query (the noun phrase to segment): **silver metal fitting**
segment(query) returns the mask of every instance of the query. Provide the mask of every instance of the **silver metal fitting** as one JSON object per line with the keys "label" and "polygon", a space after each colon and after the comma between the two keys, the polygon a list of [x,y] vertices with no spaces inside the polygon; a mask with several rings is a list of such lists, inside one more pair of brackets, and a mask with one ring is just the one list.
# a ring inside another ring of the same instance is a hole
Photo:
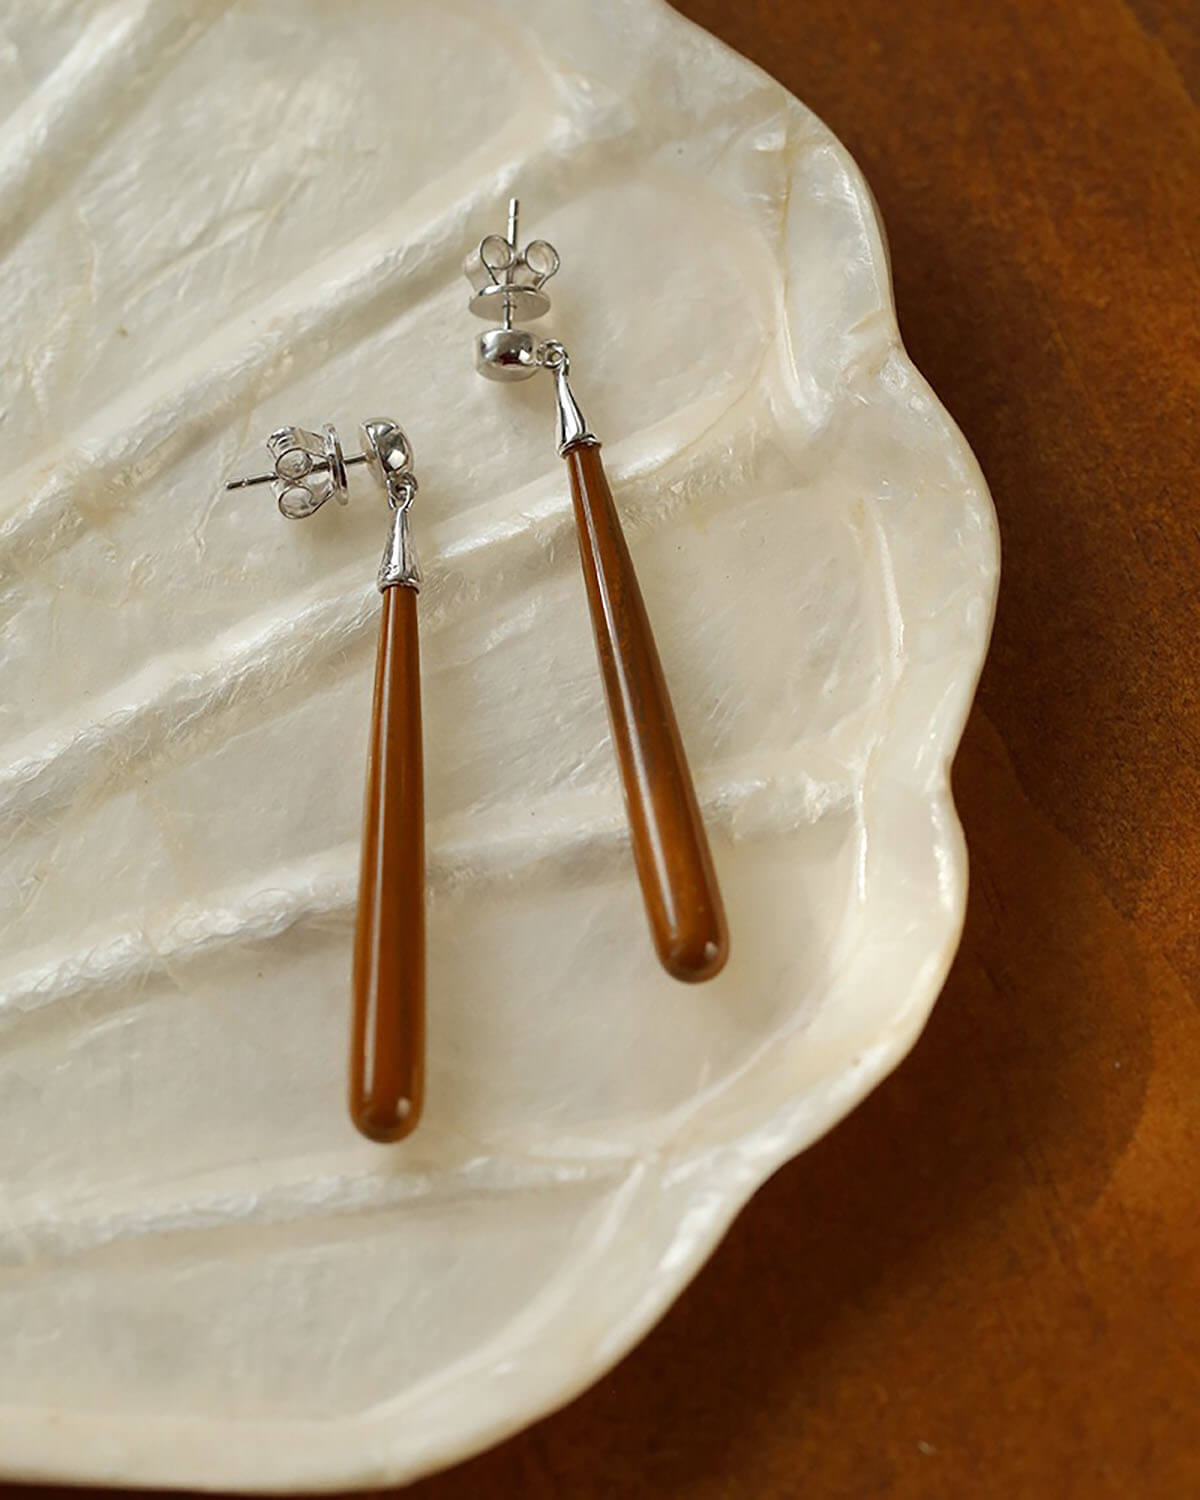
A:
{"label": "silver metal fitting", "polygon": [[537,341],[528,331],[513,326],[514,317],[533,319],[549,311],[550,299],[542,288],[561,266],[557,251],[546,241],[534,240],[521,251],[518,236],[519,201],[510,199],[507,237],[488,235],[465,261],[464,272],[474,291],[468,307],[478,316],[501,319],[501,325],[481,335],[476,342],[476,368],[487,378],[504,382],[528,379],[541,368],[552,372],[555,382],[558,422],[558,450],[561,455],[573,447],[599,442],[589,429],[567,380],[570,363],[566,348],[556,340]]}
{"label": "silver metal fitting", "polygon": [[419,593],[422,577],[418,555],[412,538],[408,515],[410,501],[394,507],[388,539],[383,552],[377,577],[378,588],[381,592],[391,587],[408,587]]}
{"label": "silver metal fitting", "polygon": [[418,488],[413,466],[412,448],[403,430],[389,419],[371,419],[360,425],[360,438],[364,454],[372,472],[385,488],[389,505],[393,513],[389,535],[381,561],[377,579],[379,590],[400,586],[419,590],[422,578],[419,562],[408,522],[408,513]]}
{"label": "silver metal fitting", "polygon": [[231,480],[224,486],[229,490],[270,483],[273,487],[281,514],[290,519],[302,519],[313,514],[332,496],[344,505],[348,500],[347,466],[366,463],[385,492],[393,517],[378,576],[380,590],[397,585],[420,589],[421,572],[408,524],[408,513],[418,488],[411,445],[402,429],[390,419],[377,418],[360,425],[361,454],[345,457],[335,428],[328,423],[319,434],[297,427],[278,428],[266,441],[274,465],[273,472]]}
{"label": "silver metal fitting", "polygon": [[240,478],[227,482],[225,487],[230,490],[267,483],[273,486],[279,510],[288,519],[302,519],[311,515],[333,497],[342,505],[348,504],[347,465],[365,462],[364,455],[344,457],[336,429],[328,424],[318,433],[294,426],[277,429],[268,438],[266,444],[274,466],[273,473]]}
{"label": "silver metal fitting", "polygon": [[525,380],[538,369],[537,351],[538,344],[533,335],[522,329],[495,328],[479,336],[476,345],[476,369],[487,378],[503,381]]}
{"label": "silver metal fitting", "polygon": [[595,445],[599,441],[590,430],[574,396],[568,381],[570,362],[566,348],[557,341],[551,340],[540,345],[537,352],[539,364],[553,373],[555,382],[558,425],[557,446],[560,457],[570,448],[586,445]]}
{"label": "silver metal fitting", "polygon": [[535,342],[531,335],[515,327],[515,323],[535,320],[547,314],[552,303],[544,288],[560,267],[557,250],[545,240],[534,240],[521,249],[519,242],[519,200],[510,199],[507,237],[494,234],[485,237],[464,262],[464,273],[474,291],[468,305],[471,312],[500,326],[480,336],[476,346],[476,366],[480,373],[491,379],[510,381],[529,378],[537,369]]}

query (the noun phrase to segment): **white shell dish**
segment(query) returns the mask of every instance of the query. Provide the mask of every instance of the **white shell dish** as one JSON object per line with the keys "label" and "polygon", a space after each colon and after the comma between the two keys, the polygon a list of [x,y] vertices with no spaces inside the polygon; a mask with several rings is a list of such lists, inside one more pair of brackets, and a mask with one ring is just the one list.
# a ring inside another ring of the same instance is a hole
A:
{"label": "white shell dish", "polygon": [[[992,508],[972,454],[899,345],[881,231],[859,172],[830,132],[774,82],[654,0],[115,0],[6,5],[0,47],[0,279],[3,289],[0,706],[0,1468],[6,1475],[196,1487],[307,1489],[400,1481],[469,1454],[561,1403],[610,1367],[669,1306],[762,1178],[842,1117],[910,1048],[938,992],[961,929],[967,864],[947,773],[986,648],[999,562]],[[356,469],[349,508],[284,522],[267,489],[222,493],[224,477],[261,468],[272,428],[337,422],[345,440],[377,414],[400,420],[416,447],[430,866],[428,1116],[409,1143],[384,1149],[356,1137],[343,1104],[351,937],[384,503]],[[499,387],[477,377],[461,256],[503,222],[509,192],[521,193],[524,228],[563,256],[545,329],[570,346],[575,392],[604,446],[710,828],[730,921],[733,957],[713,984],[680,987],[655,964],[634,878],[546,379]]]}

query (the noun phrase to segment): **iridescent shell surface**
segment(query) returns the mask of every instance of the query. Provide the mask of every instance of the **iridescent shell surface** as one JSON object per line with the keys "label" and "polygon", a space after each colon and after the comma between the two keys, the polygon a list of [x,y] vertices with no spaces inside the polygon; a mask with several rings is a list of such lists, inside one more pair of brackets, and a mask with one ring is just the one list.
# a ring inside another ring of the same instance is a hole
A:
{"label": "iridescent shell surface", "polygon": [[[0,17],[0,283],[5,311],[0,662],[0,1469],[9,1474],[186,1486],[317,1488],[406,1479],[475,1450],[566,1400],[614,1363],[670,1304],[762,1178],[841,1118],[907,1051],[934,1001],[961,931],[967,866],[947,773],[986,648],[999,564],[992,507],[971,452],[899,345],[881,230],[862,178],[830,131],[770,79],[653,0],[112,0],[9,1]],[[223,477],[259,466],[273,428],[335,421],[346,439],[377,413],[402,422],[417,452],[430,865],[430,1071],[427,1121],[409,1144],[381,1150],[353,1134],[343,1102],[354,885],[385,504],[356,470],[349,507],[286,523],[265,489],[223,494]],[[708,819],[734,938],[728,970],[707,987],[677,986],[654,963],[633,877],[546,380],[495,387],[475,375],[462,254],[502,222],[517,189],[529,229],[563,256],[545,329],[570,346],[577,394],[604,446]]]}

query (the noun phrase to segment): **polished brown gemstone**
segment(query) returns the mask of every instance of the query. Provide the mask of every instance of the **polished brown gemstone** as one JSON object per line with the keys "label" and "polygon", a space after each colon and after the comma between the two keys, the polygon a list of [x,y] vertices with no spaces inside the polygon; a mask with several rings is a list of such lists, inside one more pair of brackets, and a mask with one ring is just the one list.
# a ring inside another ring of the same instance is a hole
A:
{"label": "polished brown gemstone", "polygon": [[568,448],[566,453],[588,599],[626,802],[636,866],[656,948],[666,970],[679,980],[698,981],[716,976],[728,957],[728,934],[722,901],[686,758],[646,610],[604,470],[598,443],[584,442]]}
{"label": "polished brown gemstone", "polygon": [[354,959],[354,1004],[350,1072],[350,1110],[355,1124],[364,1135],[381,1142],[397,1141],[413,1131],[421,1114],[424,1087],[425,931],[423,781],[421,715],[416,591],[405,586],[384,588],[369,755]]}

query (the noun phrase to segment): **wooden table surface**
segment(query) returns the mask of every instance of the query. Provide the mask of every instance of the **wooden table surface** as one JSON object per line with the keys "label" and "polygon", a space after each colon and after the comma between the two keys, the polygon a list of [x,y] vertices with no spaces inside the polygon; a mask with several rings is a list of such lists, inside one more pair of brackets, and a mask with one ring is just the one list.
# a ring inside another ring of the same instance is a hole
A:
{"label": "wooden table surface", "polygon": [[680,8],[771,71],[839,133],[867,173],[889,230],[902,327],[915,360],[965,431],[993,488],[1005,548],[995,641],[955,774],[973,865],[965,942],[929,1028],[908,1062],[838,1130],[764,1187],[665,1322],[610,1377],[565,1410],[488,1454],[406,1491],[408,1500],[942,1500],[1187,1500],[1200,1494],[1200,765],[1197,663],[1200,647],[1200,12],[1192,0],[854,0],[684,0]]}

